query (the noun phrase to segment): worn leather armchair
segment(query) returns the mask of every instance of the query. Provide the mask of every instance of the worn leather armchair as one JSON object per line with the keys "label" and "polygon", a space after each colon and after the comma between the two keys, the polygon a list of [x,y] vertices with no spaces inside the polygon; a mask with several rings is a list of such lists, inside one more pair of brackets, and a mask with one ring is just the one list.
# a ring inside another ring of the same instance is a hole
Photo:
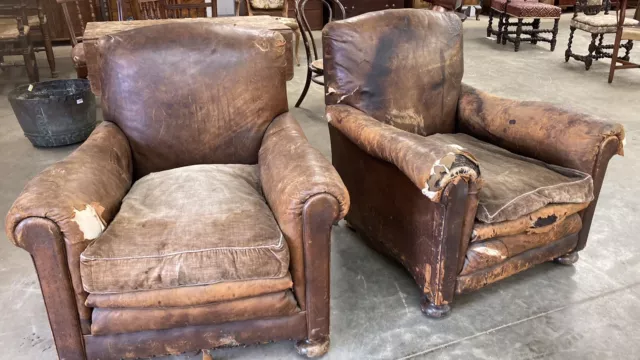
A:
{"label": "worn leather armchair", "polygon": [[566,264],[575,262],[585,245],[607,165],[613,154],[622,154],[624,133],[621,125],[604,122],[587,115],[564,110],[551,104],[503,99],[462,84],[463,64],[461,21],[453,14],[408,9],[372,13],[329,24],[323,31],[327,115],[331,139],[333,162],[351,194],[351,209],[346,218],[350,226],[373,247],[399,261],[411,274],[424,294],[422,308],[427,316],[445,317],[456,294],[475,290],[543,262],[555,259]]}
{"label": "worn leather armchair", "polygon": [[200,23],[159,25],[124,32],[100,40],[103,80],[102,104],[105,118],[84,144],[62,161],[52,165],[29,182],[7,215],[6,230],[10,240],[30,253],[36,266],[59,358],[67,360],[133,358],[294,338],[300,353],[309,356],[323,355],[329,347],[329,267],[331,226],[348,212],[349,198],[343,183],[327,159],[311,147],[295,119],[288,113],[285,80],[285,40],[276,32]]}

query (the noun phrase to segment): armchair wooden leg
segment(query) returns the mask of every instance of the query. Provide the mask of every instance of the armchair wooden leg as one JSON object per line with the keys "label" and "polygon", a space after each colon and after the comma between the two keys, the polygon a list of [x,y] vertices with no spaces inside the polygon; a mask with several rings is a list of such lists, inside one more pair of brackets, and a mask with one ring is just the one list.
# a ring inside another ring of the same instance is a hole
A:
{"label": "armchair wooden leg", "polygon": [[572,50],[571,49],[574,33],[576,29],[575,27],[570,27],[570,33],[568,42],[568,46],[565,52],[565,62],[568,62],[572,54]]}
{"label": "armchair wooden leg", "polygon": [[557,258],[553,261],[555,262],[562,265],[572,265],[576,263],[579,259],[579,255],[577,251],[574,251],[567,254]]}

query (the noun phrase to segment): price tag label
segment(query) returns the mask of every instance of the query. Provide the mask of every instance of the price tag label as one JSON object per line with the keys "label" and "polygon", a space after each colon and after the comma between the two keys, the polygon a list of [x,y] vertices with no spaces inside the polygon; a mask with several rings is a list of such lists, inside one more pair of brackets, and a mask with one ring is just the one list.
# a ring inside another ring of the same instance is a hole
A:
{"label": "price tag label", "polygon": [[83,103],[83,99],[77,99],[77,104],[82,104]]}

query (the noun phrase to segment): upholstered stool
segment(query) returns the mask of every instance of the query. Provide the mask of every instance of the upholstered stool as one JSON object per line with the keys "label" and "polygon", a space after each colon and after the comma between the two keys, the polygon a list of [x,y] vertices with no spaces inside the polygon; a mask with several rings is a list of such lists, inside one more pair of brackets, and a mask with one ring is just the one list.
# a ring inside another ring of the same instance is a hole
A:
{"label": "upholstered stool", "polygon": [[[538,3],[538,0],[491,0],[491,7],[489,17],[489,21],[487,29],[487,38],[495,34],[497,38],[497,43],[501,43],[501,32],[503,25],[504,17],[506,9],[507,3],[521,1],[519,2],[526,1]],[[494,14],[497,14],[499,19],[498,26],[497,30],[494,30],[492,26]]]}
{"label": "upholstered stool", "polygon": [[[521,41],[528,41],[535,45],[538,41],[549,42],[551,51],[555,50],[558,26],[562,8],[547,4],[534,2],[507,2],[502,29],[500,29],[503,46],[508,41],[514,43],[514,51],[518,52]],[[554,19],[554,24],[552,29],[540,29],[540,19]],[[551,38],[540,36],[541,33],[552,33]],[[510,23],[509,20],[512,17],[518,18],[516,23]],[[513,25],[517,26],[515,31],[509,31],[508,27]],[[531,30],[523,30],[523,26],[532,26]],[[523,21],[528,18],[534,19],[527,24]],[[522,38],[522,34],[530,35],[530,38]],[[514,37],[509,35],[515,34]]]}

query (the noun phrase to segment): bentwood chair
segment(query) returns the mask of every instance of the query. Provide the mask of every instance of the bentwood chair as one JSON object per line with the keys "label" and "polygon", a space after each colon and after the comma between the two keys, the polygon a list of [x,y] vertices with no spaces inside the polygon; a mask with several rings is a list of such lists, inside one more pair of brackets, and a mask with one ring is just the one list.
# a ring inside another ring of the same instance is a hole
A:
{"label": "bentwood chair", "polygon": [[[309,89],[311,82],[324,86],[323,73],[324,75],[323,64],[323,58],[319,55],[313,35],[312,31],[307,20],[305,10],[308,0],[296,0],[296,7],[295,11],[296,19],[300,27],[305,48],[307,61],[307,73],[304,88],[294,107],[300,107]],[[328,11],[328,22],[334,21],[334,12],[338,12],[341,16],[341,19],[346,19],[346,12],[344,7],[339,0],[321,0]]]}

